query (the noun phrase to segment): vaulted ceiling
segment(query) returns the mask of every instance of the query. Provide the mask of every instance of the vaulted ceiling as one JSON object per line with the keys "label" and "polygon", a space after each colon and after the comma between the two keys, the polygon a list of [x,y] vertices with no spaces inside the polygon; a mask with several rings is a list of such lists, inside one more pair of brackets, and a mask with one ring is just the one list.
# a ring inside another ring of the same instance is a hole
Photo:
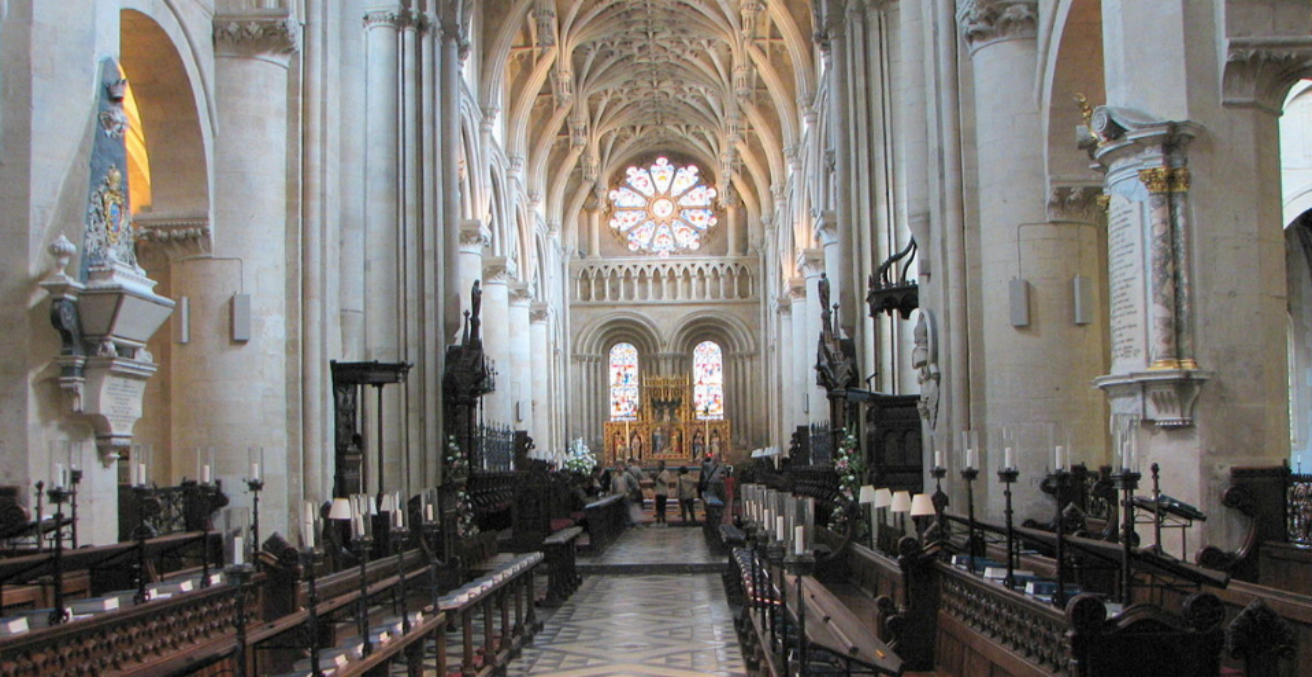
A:
{"label": "vaulted ceiling", "polygon": [[771,186],[785,183],[786,156],[799,142],[806,110],[814,103],[816,73],[811,2],[804,0],[487,0],[483,17],[483,102],[499,102],[509,130],[503,145],[528,194],[541,201],[548,222],[569,225],[613,183],[617,171],[633,161],[657,151],[680,154],[700,163],[707,178],[717,184],[724,199],[740,202],[757,215],[772,210]]}

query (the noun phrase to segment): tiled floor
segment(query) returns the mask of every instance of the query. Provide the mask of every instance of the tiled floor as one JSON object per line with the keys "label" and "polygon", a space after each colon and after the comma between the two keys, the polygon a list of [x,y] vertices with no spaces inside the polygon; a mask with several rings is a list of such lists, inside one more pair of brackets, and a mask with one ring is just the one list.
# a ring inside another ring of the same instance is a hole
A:
{"label": "tiled floor", "polygon": [[649,566],[666,564],[670,565],[709,564],[723,563],[725,558],[712,557],[706,545],[703,529],[695,527],[662,527],[646,526],[630,528],[598,558],[583,556],[579,558],[579,565],[597,564],[602,565],[638,565]]}
{"label": "tiled floor", "polygon": [[683,575],[589,576],[567,604],[553,614],[530,647],[508,668],[508,677],[576,677],[631,676],[687,677],[711,675],[733,676],[746,675],[719,575],[689,574]]}

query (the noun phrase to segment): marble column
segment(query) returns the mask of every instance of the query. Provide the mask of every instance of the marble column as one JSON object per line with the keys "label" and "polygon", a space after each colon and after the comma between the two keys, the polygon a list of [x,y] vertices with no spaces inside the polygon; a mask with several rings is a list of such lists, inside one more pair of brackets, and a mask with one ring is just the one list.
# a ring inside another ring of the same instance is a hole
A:
{"label": "marble column", "polygon": [[536,369],[532,359],[531,344],[530,305],[532,298],[527,284],[520,282],[512,282],[509,291],[509,345],[510,371],[508,375],[508,422],[517,430],[533,431],[534,421],[531,392]]}
{"label": "marble column", "polygon": [[554,439],[550,431],[550,421],[552,409],[552,399],[549,388],[553,364],[549,331],[550,305],[544,302],[534,302],[529,306],[530,336],[530,351],[532,364],[531,385],[528,407],[532,410],[532,417],[528,429],[536,444],[539,452],[545,453],[559,447],[559,441]]}
{"label": "marble column", "polygon": [[[216,479],[222,479],[234,506],[251,506],[250,495],[239,481],[248,474],[247,447],[264,446],[266,494],[261,506],[262,533],[287,532],[288,513],[296,504],[288,490],[289,458],[301,456],[288,448],[288,250],[288,98],[277,94],[287,91],[290,57],[299,47],[299,26],[283,13],[257,12],[214,18],[216,123],[225,131],[223,143],[214,148],[214,242],[211,254],[177,261],[172,269],[173,294],[191,298],[191,342],[174,346],[171,387],[172,448],[178,455],[192,455],[198,446],[216,448]],[[250,295],[250,339],[233,338],[232,316],[234,300],[238,294]],[[176,466],[194,465],[179,459]]]}
{"label": "marble column", "polygon": [[[799,257],[798,266],[804,276],[806,301],[802,320],[804,328],[803,339],[798,342],[798,365],[801,370],[800,390],[809,393],[809,422],[820,423],[829,421],[830,414],[826,390],[818,384],[815,369],[817,349],[822,328],[822,300],[819,294],[819,280],[824,271],[824,252],[819,248],[805,249]],[[830,301],[831,307],[835,300],[831,291]]]}
{"label": "marble column", "polygon": [[512,381],[515,377],[511,355],[509,285],[515,274],[515,261],[502,257],[484,257],[483,284],[482,325],[485,354],[494,361],[497,372],[496,381],[496,391],[484,397],[485,420],[488,424],[509,425],[514,423],[510,409]]}

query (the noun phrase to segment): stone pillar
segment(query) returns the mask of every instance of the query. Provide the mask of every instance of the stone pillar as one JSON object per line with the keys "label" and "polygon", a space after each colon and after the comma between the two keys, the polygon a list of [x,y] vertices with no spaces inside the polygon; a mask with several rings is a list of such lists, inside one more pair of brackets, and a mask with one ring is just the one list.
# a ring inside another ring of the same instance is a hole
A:
{"label": "stone pillar", "polygon": [[507,376],[509,388],[507,393],[509,415],[506,420],[517,430],[533,431],[532,386],[536,369],[533,363],[531,350],[530,305],[532,299],[527,283],[515,282],[510,285],[509,312],[509,344],[510,372]]}
{"label": "stone pillar", "polygon": [[775,422],[775,429],[772,433],[782,453],[787,453],[791,427],[793,423],[793,413],[798,391],[794,384],[795,371],[792,361],[792,298],[786,294],[780,296],[777,301],[775,324],[777,329],[777,341],[774,354],[770,363],[775,372],[775,383],[778,387],[770,392],[772,417]]}
{"label": "stone pillar", "polygon": [[550,415],[553,409],[550,388],[550,378],[552,371],[552,359],[549,329],[550,306],[544,302],[533,302],[529,309],[530,332],[529,347],[532,364],[531,387],[528,407],[532,410],[532,417],[528,429],[536,444],[539,452],[543,453],[559,448],[561,442],[553,438],[550,429]]}
{"label": "stone pillar", "polygon": [[[1277,120],[1289,85],[1312,64],[1305,7],[1279,2],[1249,15],[1232,13],[1218,26],[1214,14],[1185,0],[1106,0],[1103,9],[1108,105],[1095,110],[1092,122],[1097,158],[1107,173],[1111,357],[1110,374],[1098,380],[1115,412],[1139,417],[1138,438],[1145,474],[1150,462],[1162,465],[1162,490],[1200,508],[1210,517],[1187,536],[1190,550],[1204,544],[1232,550],[1241,543],[1246,521],[1220,503],[1232,466],[1277,465],[1289,457],[1286,279]],[[1198,82],[1220,83],[1220,96],[1195,96]],[[1178,556],[1178,537],[1163,545]],[[1211,30],[1228,34],[1228,40],[1213,39]]]}
{"label": "stone pillar", "polygon": [[[172,266],[173,294],[191,298],[191,342],[174,345],[171,387],[172,448],[180,455],[190,455],[200,446],[216,448],[216,479],[222,479],[235,506],[250,506],[250,497],[239,481],[248,474],[247,447],[265,447],[265,499],[261,505],[262,534],[287,533],[288,513],[293,507],[287,485],[288,459],[301,454],[288,448],[287,259],[286,242],[288,191],[288,75],[289,57],[299,46],[299,27],[282,11],[214,17],[215,95],[218,126],[225,130],[223,143],[216,146],[214,160],[213,255],[183,260]],[[250,338],[233,338],[232,314],[237,295],[250,295]],[[176,460],[179,467],[194,465],[185,458]]]}
{"label": "stone pillar", "polygon": [[[1045,199],[1044,148],[1040,111],[1034,101],[1033,83],[1037,56],[1037,3],[1033,0],[971,0],[956,15],[973,61],[978,158],[979,214],[983,306],[995,310],[982,314],[982,343],[988,362],[983,386],[990,430],[1005,428],[1015,431],[1016,462],[1024,474],[1014,490],[1017,515],[1042,515],[1051,512],[1051,500],[1039,491],[1037,479],[1053,461],[1046,425],[1059,422],[1072,428],[1078,460],[1097,462],[1105,428],[1101,406],[1086,396],[1101,359],[1099,324],[1074,325],[1071,262],[1079,260],[1079,227],[1049,222]],[[1016,286],[1025,297],[1018,302],[1028,320],[1020,324],[1011,312]],[[988,496],[989,514],[1001,515],[1002,491],[991,491]],[[988,473],[1001,466],[1001,449],[989,449]]]}
{"label": "stone pillar", "polygon": [[497,372],[495,392],[484,397],[485,420],[490,424],[514,424],[510,409],[512,381],[515,377],[511,355],[510,315],[509,310],[509,285],[515,274],[515,265],[513,260],[502,257],[485,257],[483,271],[483,290],[482,323],[485,354],[494,361]]}
{"label": "stone pillar", "polygon": [[814,356],[810,346],[814,346],[814,341],[807,339],[810,335],[807,323],[807,317],[812,304],[808,304],[808,291],[805,278],[793,278],[788,281],[788,291],[791,302],[791,324],[790,349],[786,362],[791,368],[790,380],[793,387],[785,394],[789,401],[788,411],[792,412],[789,430],[809,422],[812,408],[821,407],[812,394],[814,378],[813,374]]}
{"label": "stone pillar", "polygon": [[[804,250],[798,259],[798,267],[805,277],[805,296],[804,329],[802,340],[796,342],[799,368],[803,369],[798,389],[809,394],[808,422],[824,422],[829,420],[830,413],[826,391],[818,383],[815,369],[819,339],[822,328],[822,300],[819,294],[819,281],[824,269],[824,251],[813,248]],[[835,298],[831,290],[830,304],[834,304]],[[798,321],[795,307],[794,312],[795,322]]]}
{"label": "stone pillar", "polygon": [[461,49],[466,40],[465,27],[459,14],[460,3],[452,0],[438,0],[438,19],[442,28],[437,70],[440,81],[437,102],[438,119],[433,122],[439,129],[439,165],[444,169],[441,173],[442,229],[446,234],[444,260],[446,265],[445,290],[445,336],[459,336],[463,321],[462,312],[468,308],[471,283],[481,277],[481,263],[473,276],[466,280],[464,262],[467,244],[465,224],[461,222],[461,192],[457,168],[460,163],[460,111],[462,66]]}
{"label": "stone pillar", "polygon": [[[461,225],[459,232],[459,250],[458,265],[455,277],[455,285],[460,289],[458,305],[463,321],[463,312],[470,310],[472,285],[476,281],[481,281],[483,274],[483,253],[491,241],[491,233],[481,220],[465,220]],[[462,331],[458,329],[455,335],[451,337],[451,342],[458,342]]]}

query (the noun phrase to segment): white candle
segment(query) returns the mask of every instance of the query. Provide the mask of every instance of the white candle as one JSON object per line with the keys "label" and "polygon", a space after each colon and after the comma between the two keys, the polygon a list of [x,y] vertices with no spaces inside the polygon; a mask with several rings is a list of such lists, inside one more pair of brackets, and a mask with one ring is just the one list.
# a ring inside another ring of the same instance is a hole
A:
{"label": "white candle", "polygon": [[775,521],[777,539],[782,542],[786,539],[785,524],[785,518],[782,516],[776,516]]}
{"label": "white candle", "polygon": [[259,462],[251,462],[250,469],[250,479],[257,481],[260,479],[260,466]]}
{"label": "white candle", "polygon": [[53,479],[56,487],[61,488],[66,486],[66,475],[63,463],[57,462],[56,464],[55,476]]}
{"label": "white candle", "polygon": [[763,529],[769,529],[773,522],[773,514],[770,509],[766,508],[763,513],[763,520],[762,525]]}
{"label": "white candle", "polygon": [[211,482],[211,467],[208,463],[202,466],[201,477],[201,483],[207,484]]}
{"label": "white candle", "polygon": [[238,565],[244,564],[244,557],[243,538],[240,536],[234,536],[233,541],[233,564]]}
{"label": "white candle", "polygon": [[354,531],[356,538],[364,536],[364,519],[363,515],[357,514],[354,520]]}
{"label": "white candle", "polygon": [[1056,445],[1055,450],[1055,469],[1062,470],[1065,466],[1065,449],[1064,445]]}
{"label": "white candle", "polygon": [[794,537],[795,555],[806,555],[805,540],[805,526],[799,525],[794,528]]}
{"label": "white candle", "polygon": [[430,503],[425,506],[425,519],[431,523],[434,519],[433,505]]}
{"label": "white candle", "polygon": [[975,452],[974,448],[966,448],[966,468],[976,468]]}
{"label": "white candle", "polygon": [[1012,447],[1006,447],[1004,450],[1004,469],[1010,469],[1014,468],[1014,451]]}
{"label": "white candle", "polygon": [[314,531],[312,522],[306,522],[302,524],[302,533],[303,545],[306,547],[313,547],[314,545],[313,535]]}
{"label": "white candle", "polygon": [[942,460],[942,452],[939,450],[934,450],[934,467],[943,467]]}
{"label": "white candle", "polygon": [[137,466],[138,477],[135,483],[140,486],[143,486],[147,484],[146,466],[144,463],[138,463]]}

